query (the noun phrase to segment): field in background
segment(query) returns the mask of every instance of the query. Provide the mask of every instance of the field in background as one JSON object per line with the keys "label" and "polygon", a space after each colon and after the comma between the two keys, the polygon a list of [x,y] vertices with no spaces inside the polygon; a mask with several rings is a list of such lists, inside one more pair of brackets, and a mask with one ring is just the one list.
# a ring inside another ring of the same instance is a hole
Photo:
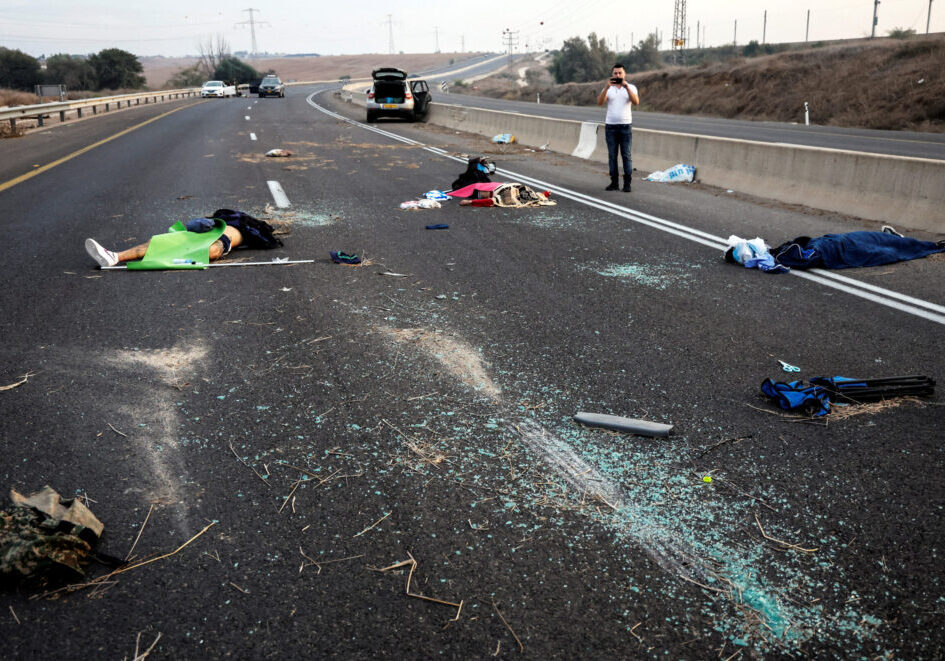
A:
{"label": "field in background", "polygon": [[[640,88],[641,110],[738,119],[804,122],[804,102],[808,101],[813,124],[880,129],[945,132],[945,34],[904,40],[884,39],[832,45],[752,58],[741,58],[695,67],[676,67],[631,74],[627,77]],[[604,82],[554,85],[541,64],[521,62],[509,70],[467,86],[453,86],[452,91],[493,97],[534,101],[540,92],[542,102],[593,106]],[[530,67],[522,78],[520,68]]]}
{"label": "field in background", "polygon": [[[325,80],[335,80],[347,74],[353,78],[369,77],[373,69],[382,66],[392,66],[404,69],[409,73],[449,65],[452,60],[456,62],[477,56],[477,53],[437,53],[433,54],[402,54],[398,55],[374,54],[309,57],[253,58],[244,60],[259,72],[274,70],[283,81],[293,80],[302,81]],[[177,71],[191,66],[197,62],[197,58],[173,58],[151,57],[140,58],[148,86],[153,89],[161,89]]]}

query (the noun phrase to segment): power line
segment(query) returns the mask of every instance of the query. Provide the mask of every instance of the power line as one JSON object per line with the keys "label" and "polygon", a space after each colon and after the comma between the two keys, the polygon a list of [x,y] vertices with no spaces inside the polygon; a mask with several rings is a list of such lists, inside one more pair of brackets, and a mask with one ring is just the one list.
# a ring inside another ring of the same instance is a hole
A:
{"label": "power line", "polygon": [[[257,23],[254,16],[254,12],[260,12],[259,9],[249,8],[241,11],[249,13],[249,19],[246,21],[236,23],[235,25],[249,25],[251,30],[251,40],[252,48],[251,52],[253,56],[256,56],[258,52],[255,28]],[[264,21],[257,21],[261,25],[269,25],[269,23]]]}
{"label": "power line", "polygon": [[686,0],[675,0],[672,39],[672,45],[673,63],[676,64],[678,54],[685,45],[686,41]]}
{"label": "power line", "polygon": [[510,68],[512,65],[512,61],[513,49],[518,45],[519,37],[519,31],[513,31],[510,29],[506,29],[503,33],[503,42],[508,50],[508,63]]}

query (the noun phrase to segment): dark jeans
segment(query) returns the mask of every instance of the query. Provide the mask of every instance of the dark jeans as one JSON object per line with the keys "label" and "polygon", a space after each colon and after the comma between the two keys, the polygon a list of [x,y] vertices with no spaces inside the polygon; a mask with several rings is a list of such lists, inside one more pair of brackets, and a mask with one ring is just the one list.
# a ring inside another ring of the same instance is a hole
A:
{"label": "dark jeans", "polygon": [[629,179],[632,172],[631,153],[632,135],[632,124],[605,124],[605,137],[608,150],[609,173],[612,181],[617,183],[619,176],[617,157],[618,149],[620,149],[624,174]]}

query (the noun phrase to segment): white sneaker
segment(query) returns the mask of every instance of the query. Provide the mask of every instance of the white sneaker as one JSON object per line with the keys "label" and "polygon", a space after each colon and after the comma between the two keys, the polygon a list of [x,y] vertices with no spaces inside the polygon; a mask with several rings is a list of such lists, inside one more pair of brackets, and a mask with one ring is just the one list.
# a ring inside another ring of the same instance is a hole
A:
{"label": "white sneaker", "polygon": [[104,248],[93,239],[88,238],[85,243],[85,248],[88,254],[102,267],[117,265],[119,260],[117,254]]}

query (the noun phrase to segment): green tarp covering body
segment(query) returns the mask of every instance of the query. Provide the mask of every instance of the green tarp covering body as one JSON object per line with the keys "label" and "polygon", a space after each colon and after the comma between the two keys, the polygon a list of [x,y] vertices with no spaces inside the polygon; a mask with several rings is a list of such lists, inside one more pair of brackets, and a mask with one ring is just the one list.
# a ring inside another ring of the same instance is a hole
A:
{"label": "green tarp covering body", "polygon": [[139,261],[128,262],[127,268],[131,270],[196,269],[206,269],[209,263],[209,248],[224,232],[226,225],[221,219],[214,219],[214,228],[207,232],[199,233],[187,231],[183,223],[179,222],[170,227],[168,233],[152,236],[144,258]]}

